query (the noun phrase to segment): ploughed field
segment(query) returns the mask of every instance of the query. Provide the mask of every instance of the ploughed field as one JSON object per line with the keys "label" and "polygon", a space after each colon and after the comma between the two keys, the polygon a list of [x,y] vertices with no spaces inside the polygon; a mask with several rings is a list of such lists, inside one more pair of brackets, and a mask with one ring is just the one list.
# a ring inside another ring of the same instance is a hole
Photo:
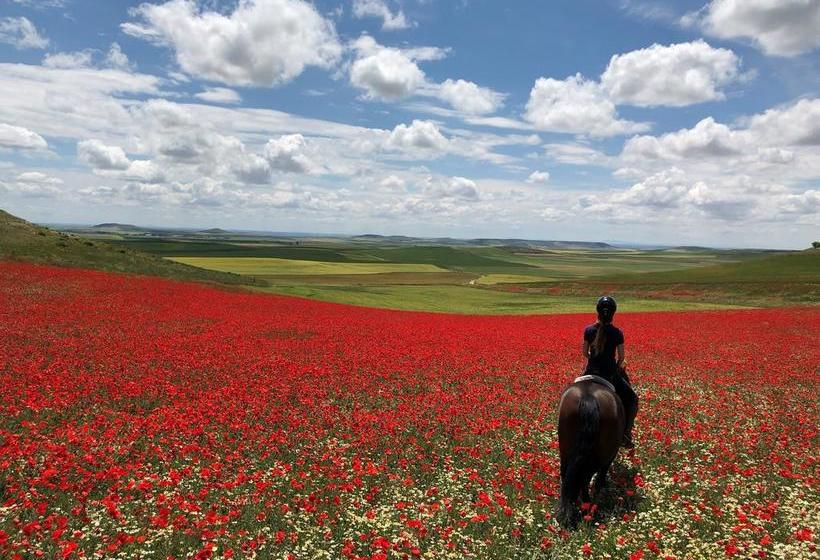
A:
{"label": "ploughed field", "polygon": [[619,312],[616,323],[625,330],[629,368],[642,400],[636,428],[637,451],[619,456],[609,489],[586,512],[586,520],[575,533],[561,530],[552,516],[559,489],[555,412],[561,388],[581,369],[580,337],[592,315],[490,317],[379,310],[99,272],[0,262],[0,558],[373,558],[808,558],[817,554],[818,502],[817,423],[820,311],[818,307],[650,313]]}

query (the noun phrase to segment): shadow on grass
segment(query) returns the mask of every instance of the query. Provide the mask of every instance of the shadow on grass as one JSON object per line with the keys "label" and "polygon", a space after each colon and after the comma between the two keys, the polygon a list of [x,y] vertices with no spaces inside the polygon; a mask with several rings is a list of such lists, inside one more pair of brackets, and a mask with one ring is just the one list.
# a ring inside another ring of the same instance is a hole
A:
{"label": "shadow on grass", "polygon": [[636,489],[633,481],[640,471],[635,467],[624,463],[617,460],[611,467],[607,479],[606,486],[600,491],[596,493],[593,488],[592,503],[598,506],[592,521],[606,523],[617,518],[621,518],[624,514],[638,511],[640,505],[645,499],[643,493]]}

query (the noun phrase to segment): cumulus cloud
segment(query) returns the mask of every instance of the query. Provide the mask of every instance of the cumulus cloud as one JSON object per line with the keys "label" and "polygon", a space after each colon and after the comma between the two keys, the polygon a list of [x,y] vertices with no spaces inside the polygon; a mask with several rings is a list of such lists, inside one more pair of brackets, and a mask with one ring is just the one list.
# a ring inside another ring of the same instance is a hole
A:
{"label": "cumulus cloud", "polygon": [[271,86],[286,83],[298,76],[309,66],[327,68],[337,62],[343,52],[333,24],[322,16],[311,3],[304,0],[247,0],[239,3],[229,15],[199,8],[194,0],[171,0],[161,4],[142,4],[131,12],[139,21],[123,23],[121,27],[125,33],[174,50],[178,65],[185,72],[191,75],[231,85]]}
{"label": "cumulus cloud", "polygon": [[0,148],[11,148],[27,150],[47,149],[47,142],[42,136],[26,128],[3,123],[0,123]]}
{"label": "cumulus cloud", "polygon": [[528,183],[545,183],[549,180],[550,176],[549,172],[543,171],[533,171],[529,176],[527,180]]}
{"label": "cumulus cloud", "polygon": [[626,142],[623,149],[623,155],[625,159],[659,159],[674,160],[694,158],[720,157],[739,154],[742,150],[744,139],[725,125],[714,121],[711,116],[698,122],[693,129],[684,129],[658,137],[652,136],[636,136]]}
{"label": "cumulus cloud", "polygon": [[410,125],[400,124],[395,127],[388,137],[386,144],[388,148],[398,150],[412,151],[421,150],[439,152],[445,151],[448,147],[449,141],[445,138],[436,124],[432,121],[414,120]]}
{"label": "cumulus cloud", "polygon": [[585,79],[580,73],[562,80],[547,78],[538,78],[531,90],[525,113],[524,118],[538,129],[546,131],[588,135],[596,137],[605,137],[648,130],[648,124],[619,119],[614,103],[605,94],[598,83]]}
{"label": "cumulus cloud", "polygon": [[410,23],[401,9],[394,14],[387,5],[384,0],[354,0],[352,8],[354,16],[358,18],[371,17],[382,18],[382,30],[398,30],[410,27]]}
{"label": "cumulus cloud", "polygon": [[124,180],[141,182],[151,184],[165,182],[165,175],[154,162],[147,160],[130,160],[120,146],[108,146],[96,138],[78,142],[77,147],[78,159],[90,167],[97,174]]}
{"label": "cumulus cloud", "polygon": [[456,80],[448,79],[438,86],[437,96],[448,103],[455,109],[463,113],[478,115],[492,113],[499,109],[503,103],[504,95],[487,88],[481,87],[474,83],[460,79]]}
{"label": "cumulus cloud", "polygon": [[0,43],[6,43],[11,45],[17,49],[42,49],[49,45],[48,39],[42,36],[31,21],[24,17],[5,17],[0,19]]}
{"label": "cumulus cloud", "polygon": [[767,54],[779,56],[795,56],[815,49],[820,46],[820,2],[813,0],[712,0],[703,10],[688,14],[681,20],[684,25],[698,25],[706,34],[725,39],[749,39]]}
{"label": "cumulus cloud", "polygon": [[579,199],[577,209],[584,213],[616,220],[645,219],[678,220],[695,215],[726,221],[731,221],[749,217],[760,202],[760,197],[755,197],[743,192],[743,188],[731,183],[710,184],[701,180],[692,180],[683,170],[674,167],[648,177],[625,190],[601,195],[587,195]]}
{"label": "cumulus cloud", "polygon": [[96,139],[91,139],[83,141],[77,143],[77,152],[79,160],[91,167],[95,169],[110,170],[124,170],[128,168],[131,162],[121,147],[115,146],[109,146]]}
{"label": "cumulus cloud", "polygon": [[412,94],[425,83],[425,74],[418,66],[410,53],[394,48],[383,47],[370,37],[365,35],[359,38],[354,44],[354,49],[358,52],[357,57],[350,68],[350,84],[364,91],[367,97],[388,100],[395,100]]}
{"label": "cumulus cloud", "polygon": [[647,48],[613,56],[601,77],[601,85],[611,99],[617,103],[645,106],[684,106],[702,102],[724,99],[722,87],[738,79],[740,60],[731,50],[712,47],[702,40],[692,42],[676,44],[666,46],[655,44]]}
{"label": "cumulus cloud", "polygon": [[425,183],[423,191],[426,196],[438,199],[449,199],[469,202],[478,201],[479,195],[477,185],[474,181],[464,177],[455,176],[447,180],[442,180],[439,178],[428,177]]}
{"label": "cumulus cloud", "polygon": [[104,61],[107,67],[126,71],[131,70],[132,65],[127,55],[122,50],[118,43],[115,42],[111,44]]}
{"label": "cumulus cloud", "polygon": [[199,93],[195,94],[195,97],[204,101],[222,104],[237,104],[241,103],[241,96],[234,90],[222,87],[206,87],[205,90]]}
{"label": "cumulus cloud", "polygon": [[269,140],[265,147],[264,154],[272,169],[294,173],[308,173],[314,170],[315,166],[306,153],[307,144],[304,137],[300,134],[292,134],[290,135],[284,135],[276,139]]}
{"label": "cumulus cloud", "polygon": [[[728,172],[741,171],[749,164],[784,166],[799,160],[810,166],[809,173],[820,173],[820,163],[810,147],[820,145],[820,99],[803,99],[790,105],[771,109],[763,113],[741,120],[734,126],[718,123],[711,117],[704,118],[692,128],[656,136],[636,136],[626,142],[620,157],[629,166],[651,165],[655,162],[674,162],[678,165],[684,161],[699,165],[707,163],[711,160],[720,160],[719,165]],[[733,168],[725,168],[733,163],[737,166]],[[800,166],[790,165],[793,170]]]}

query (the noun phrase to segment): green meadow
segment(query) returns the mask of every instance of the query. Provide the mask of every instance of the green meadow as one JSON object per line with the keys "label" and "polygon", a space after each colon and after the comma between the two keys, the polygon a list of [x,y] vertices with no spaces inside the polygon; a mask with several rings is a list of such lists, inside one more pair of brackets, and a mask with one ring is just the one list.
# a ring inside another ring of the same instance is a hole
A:
{"label": "green meadow", "polygon": [[440,312],[486,314],[527,314],[587,312],[601,293],[616,295],[624,311],[685,310],[820,304],[820,251],[717,250],[693,247],[662,249],[617,248],[594,243],[530,242],[519,240],[432,240],[373,236],[347,237],[275,235],[208,230],[204,231],[152,230],[115,223],[75,230],[52,231],[0,213],[0,257],[222,284],[243,285],[248,289],[363,306]]}

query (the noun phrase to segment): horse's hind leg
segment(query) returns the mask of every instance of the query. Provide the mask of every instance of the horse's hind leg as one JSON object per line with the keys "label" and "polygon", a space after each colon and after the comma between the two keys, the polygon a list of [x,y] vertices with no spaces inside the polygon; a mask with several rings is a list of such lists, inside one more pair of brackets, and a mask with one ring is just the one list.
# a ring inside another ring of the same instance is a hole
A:
{"label": "horse's hind leg", "polygon": [[597,472],[594,484],[594,491],[596,496],[600,494],[607,485],[607,477],[611,462],[600,469]]}
{"label": "horse's hind leg", "polygon": [[578,517],[577,499],[580,491],[579,484],[579,472],[577,459],[570,461],[562,461],[562,468],[560,502],[558,513],[558,520],[564,527],[573,528],[577,525]]}
{"label": "horse's hind leg", "polygon": [[588,474],[586,471],[581,478],[581,487],[580,491],[581,497],[582,502],[590,503],[592,501],[590,495],[589,488],[592,476],[592,472],[588,470]]}

